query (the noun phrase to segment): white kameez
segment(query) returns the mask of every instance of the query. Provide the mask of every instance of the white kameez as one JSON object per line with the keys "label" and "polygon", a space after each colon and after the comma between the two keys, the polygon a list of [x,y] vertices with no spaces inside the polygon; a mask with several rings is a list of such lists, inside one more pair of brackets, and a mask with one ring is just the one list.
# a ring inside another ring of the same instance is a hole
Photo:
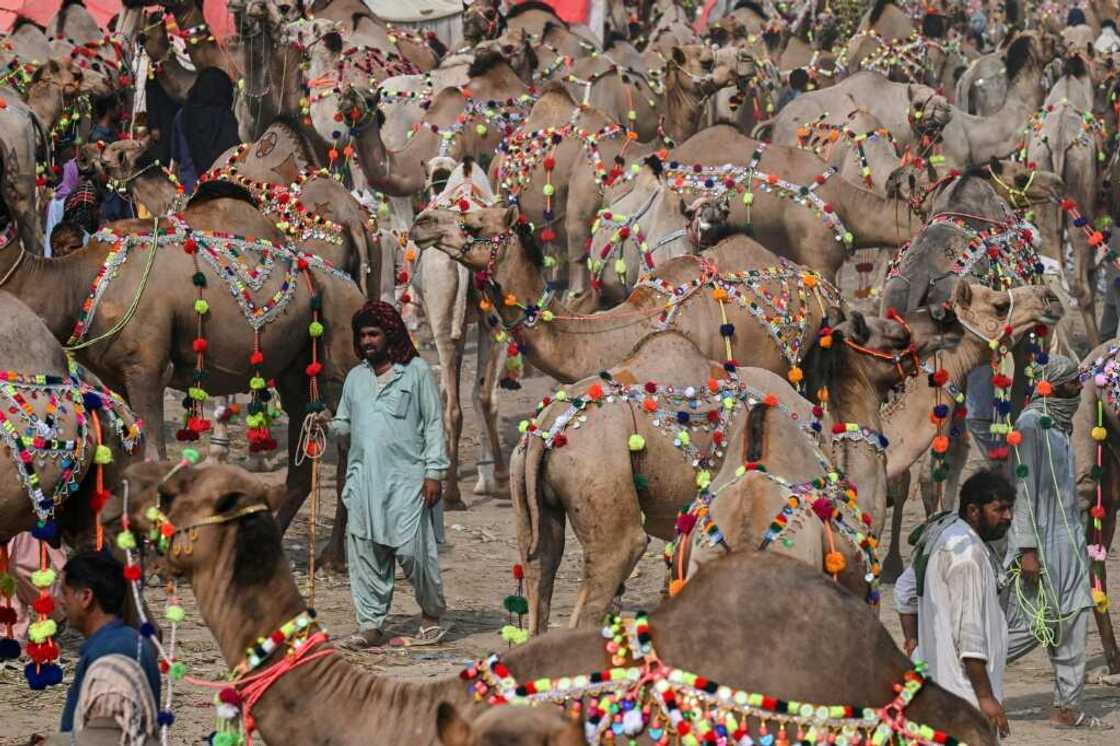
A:
{"label": "white kameez", "polygon": [[928,664],[928,676],[939,685],[975,705],[979,703],[961,660],[965,658],[984,660],[994,696],[1000,702],[1003,698],[1003,679],[1008,647],[1007,622],[999,600],[997,578],[989,548],[965,521],[958,518],[944,530],[932,548],[925,574],[923,595],[918,597],[914,566],[909,566],[895,586],[896,607],[900,614],[918,614],[918,644],[913,657]]}

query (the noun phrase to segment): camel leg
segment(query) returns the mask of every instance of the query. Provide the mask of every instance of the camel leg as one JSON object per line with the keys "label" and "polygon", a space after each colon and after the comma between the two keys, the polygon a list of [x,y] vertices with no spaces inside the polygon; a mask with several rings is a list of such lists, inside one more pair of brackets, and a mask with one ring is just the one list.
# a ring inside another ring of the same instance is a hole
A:
{"label": "camel leg", "polygon": [[[541,505],[538,530],[538,544],[536,553],[524,562],[527,594],[529,603],[529,632],[534,635],[542,634],[548,631],[555,580],[563,555],[565,543],[566,515],[563,509],[546,503]],[[523,548],[522,556],[527,555],[527,548]]]}
{"label": "camel leg", "polygon": [[894,583],[904,570],[900,547],[901,543],[900,539],[904,509],[910,486],[910,472],[908,471],[888,483],[888,493],[893,501],[891,525],[891,538],[887,555],[882,564],[880,578],[884,583]]}
{"label": "camel leg", "polygon": [[445,510],[465,510],[466,506],[462,499],[458,483],[460,456],[460,445],[463,419],[461,400],[461,376],[465,345],[465,338],[461,337],[456,339],[444,334],[438,334],[435,341],[440,362],[440,382],[444,403],[444,424],[447,435],[449,466],[443,495]]}
{"label": "camel leg", "polygon": [[163,460],[167,458],[167,449],[163,431],[164,413],[164,404],[163,399],[165,388],[162,384],[153,386],[152,382],[161,380],[162,376],[152,371],[164,371],[167,364],[163,362],[151,367],[143,363],[129,367],[124,371],[123,382],[128,403],[144,424],[144,459],[148,461]]}
{"label": "camel leg", "polygon": [[642,523],[638,496],[633,485],[631,469],[625,469],[616,483],[592,484],[586,494],[608,494],[620,496],[617,501],[618,508],[608,526],[597,511],[569,511],[574,531],[582,546],[584,555],[583,579],[570,622],[571,627],[594,627],[600,624],[621,587],[631,573],[644,552],[648,542]]}
{"label": "camel leg", "polygon": [[504,358],[497,343],[491,339],[483,323],[479,322],[477,326],[478,332],[478,359],[477,386],[472,387],[472,397],[476,410],[480,413],[483,431],[480,440],[480,458],[478,462],[478,479],[473,493],[490,495],[498,493],[498,481],[508,481],[509,471],[502,454],[497,423],[497,383]]}
{"label": "camel leg", "polygon": [[282,533],[286,531],[310,492],[312,476],[312,463],[310,459],[305,459],[297,467],[297,457],[302,426],[308,401],[307,384],[303,374],[303,364],[291,368],[288,372],[277,380],[277,389],[285,405],[289,420],[288,435],[288,468],[286,481],[287,493],[276,517]]}

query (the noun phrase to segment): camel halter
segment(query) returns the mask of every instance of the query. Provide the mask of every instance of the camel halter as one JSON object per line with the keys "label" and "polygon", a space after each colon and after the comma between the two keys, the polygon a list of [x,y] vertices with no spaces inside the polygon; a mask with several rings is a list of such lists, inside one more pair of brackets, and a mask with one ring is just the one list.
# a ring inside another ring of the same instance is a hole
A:
{"label": "camel halter", "polygon": [[[197,537],[197,529],[207,526],[223,524],[234,521],[249,515],[269,511],[267,504],[259,503],[240,508],[229,512],[217,514],[203,519],[184,527],[174,527],[166,517],[155,508],[162,524],[159,529],[161,534],[168,537],[168,545],[174,557],[193,554],[193,544]],[[181,533],[186,535],[187,545],[185,549],[176,545],[175,540]],[[172,527],[168,532],[168,525]]]}
{"label": "camel halter", "polygon": [[1010,203],[1012,208],[1017,210],[1029,208],[1034,203],[1030,197],[1029,192],[1036,177],[1037,172],[1033,169],[1030,169],[1030,174],[1026,185],[1021,189],[1005,182],[997,175],[990,165],[987,168],[991,179],[1008,193]]}
{"label": "camel halter", "polygon": [[[905,350],[897,351],[891,351],[863,346],[851,341],[845,334],[844,341],[846,346],[861,354],[892,363],[898,373],[900,382],[909,377],[916,377],[920,369],[920,362],[916,346],[913,342],[913,333],[907,322],[892,308],[887,311],[886,318],[900,325],[906,332],[911,342]],[[905,364],[908,360],[910,363],[908,372]]]}

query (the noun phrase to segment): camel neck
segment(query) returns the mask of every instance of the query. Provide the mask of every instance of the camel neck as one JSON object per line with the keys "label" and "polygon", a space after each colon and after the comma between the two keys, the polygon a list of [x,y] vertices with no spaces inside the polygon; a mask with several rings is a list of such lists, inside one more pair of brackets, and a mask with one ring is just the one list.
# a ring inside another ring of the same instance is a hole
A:
{"label": "camel neck", "polygon": [[151,169],[134,177],[128,184],[128,190],[134,200],[140,202],[153,215],[165,215],[172,209],[177,193],[176,187],[158,167],[152,167]]}
{"label": "camel neck", "polygon": [[[886,460],[878,447],[864,439],[833,437],[833,463],[846,474],[849,481],[858,486],[860,507],[871,516],[875,532],[880,534],[885,519],[886,497]],[[860,369],[860,362],[843,366],[849,373],[838,377],[830,394],[832,421],[836,423],[852,423],[878,433],[883,429],[880,411],[883,396]],[[848,351],[848,361],[854,353]]]}
{"label": "camel neck", "polygon": [[38,119],[40,124],[47,130],[53,128],[61,114],[64,104],[62,91],[55,85],[49,82],[40,82],[30,84],[27,93],[28,106]]}
{"label": "camel neck", "polygon": [[909,226],[909,208],[905,202],[889,199],[855,185],[834,174],[820,189],[822,198],[836,206],[846,227],[853,235],[853,248],[897,247],[908,241],[915,226]]}
{"label": "camel neck", "polygon": [[[438,153],[440,137],[422,124],[401,150],[390,151],[385,145],[381,135],[380,125],[375,121],[364,128],[355,139],[358,157],[372,187],[390,196],[402,197],[417,194],[424,188],[426,181],[423,165]],[[430,117],[425,117],[424,122],[431,122]]]}
{"label": "camel neck", "polygon": [[0,278],[8,277],[0,289],[17,297],[43,319],[54,336],[64,344],[69,338],[75,321],[90,289],[90,283],[102,264],[109,248],[93,243],[61,259],[49,259],[21,250],[18,242],[14,242],[5,249],[0,250]]}
{"label": "camel neck", "polygon": [[683,142],[697,132],[701,117],[700,111],[705,98],[687,91],[682,84],[681,76],[688,74],[676,68],[671,60],[669,66],[670,73],[667,77],[664,96],[666,119],[663,126],[666,134],[678,144]]}

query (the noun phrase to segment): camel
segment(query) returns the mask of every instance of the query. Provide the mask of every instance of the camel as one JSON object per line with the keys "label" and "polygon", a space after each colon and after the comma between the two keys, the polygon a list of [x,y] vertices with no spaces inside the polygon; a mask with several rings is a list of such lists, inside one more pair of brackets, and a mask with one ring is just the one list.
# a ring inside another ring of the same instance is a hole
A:
{"label": "camel", "polygon": [[63,6],[47,25],[46,32],[47,36],[53,39],[68,39],[78,44],[100,41],[104,34],[81,0],[72,0],[63,4]]}
{"label": "camel", "polygon": [[[104,466],[102,482],[107,490],[115,490],[122,472],[130,462],[140,436],[140,424],[121,399],[104,388],[95,376],[74,363],[37,315],[9,293],[0,291],[0,308],[8,328],[0,338],[7,384],[29,404],[26,410],[8,411],[16,402],[9,394],[2,394],[7,419],[21,432],[36,421],[40,424],[39,437],[81,441],[76,455],[46,446],[29,446],[25,449],[35,457],[29,469],[15,465],[24,446],[15,447],[14,438],[5,433],[2,441],[11,458],[0,459],[0,473],[5,474],[0,501],[0,548],[20,532],[36,530],[36,535],[55,543],[60,535],[72,546],[92,538],[94,503],[101,505],[93,459],[98,440],[91,419],[94,410],[82,401],[86,393],[103,408],[97,414],[103,444],[110,449],[112,461]],[[36,475],[43,498],[54,507],[40,509],[26,484],[31,475]],[[51,427],[47,409],[48,391],[57,396],[61,407]],[[13,377],[53,376],[60,379],[49,387],[11,378]],[[69,457],[75,462],[68,480],[63,474],[59,461]],[[35,528],[39,519],[52,520],[56,532]],[[78,417],[88,418],[83,426],[78,424]]]}
{"label": "camel", "polygon": [[[421,73],[429,71],[437,66],[446,49],[434,34],[413,32],[409,29],[393,27],[375,16],[361,0],[329,0],[321,3],[312,1],[307,4],[306,10],[309,17],[333,21],[341,25],[349,46],[386,51],[393,50]],[[254,4],[259,2],[267,6],[269,15],[278,26],[297,20],[301,15],[300,3],[289,4],[281,0],[251,0],[249,4],[251,13]]]}
{"label": "camel", "polygon": [[[479,295],[471,280],[468,271],[442,251],[422,251],[416,261],[416,270],[410,284],[421,302],[433,337],[439,361],[440,389],[443,395],[445,428],[449,461],[448,475],[457,475],[459,462],[459,447],[463,422],[461,402],[462,365],[470,325],[476,325],[478,359],[471,394],[482,425],[477,482],[473,490],[475,494],[495,494],[499,482],[508,481],[508,470],[500,444],[497,423],[497,403],[496,388],[504,356],[502,346],[495,342],[478,308]],[[432,203],[459,209],[459,200],[490,205],[494,198],[485,176],[477,166],[468,160],[456,167],[441,190],[434,190]],[[443,489],[446,509],[460,509],[464,506],[456,478],[451,476]]]}
{"label": "camel", "polygon": [[[882,567],[882,580],[892,583],[903,570],[900,552],[901,526],[904,502],[907,498],[910,468],[926,454],[939,431],[930,417],[938,403],[954,409],[953,392],[962,390],[969,372],[990,361],[992,352],[987,340],[968,328],[976,329],[990,338],[999,334],[1002,326],[1010,326],[1009,342],[1013,344],[1040,325],[1052,327],[1061,320],[1064,310],[1057,295],[1045,286],[1021,286],[1005,291],[996,291],[974,282],[959,282],[955,288],[952,303],[953,313],[966,324],[966,333],[959,346],[941,353],[934,361],[949,374],[941,388],[929,385],[929,377],[907,379],[902,394],[891,400],[883,409],[884,433],[891,444],[887,454],[887,478],[892,484],[891,494],[894,499],[890,545]],[[956,484],[946,481],[945,494],[955,494]],[[948,435],[952,422],[948,418],[942,434]],[[926,511],[936,510],[938,506],[928,505]],[[897,480],[905,480],[896,489]]]}
{"label": "camel", "polygon": [[[901,218],[907,214],[905,203],[878,196],[837,177],[818,156],[800,149],[766,145],[723,126],[704,130],[669,153],[667,159],[648,158],[628,194],[600,211],[600,220],[591,244],[590,265],[572,278],[572,297],[580,299],[585,282],[578,278],[590,272],[598,276],[592,290],[614,282],[608,302],[618,293],[617,272],[603,272],[602,263],[622,258],[628,262],[627,279],[632,283],[642,263],[637,241],[620,241],[623,227],[632,233],[638,228],[627,224],[640,213],[645,222],[639,232],[650,247],[673,247],[667,240],[688,223],[681,203],[696,211],[696,200],[726,202],[730,232],[747,232],[768,248],[833,280],[850,249],[901,245],[910,238],[910,229]],[[710,162],[712,153],[733,154],[720,156],[722,161]],[[660,226],[665,232],[645,231],[645,226]],[[620,242],[625,253],[617,257]],[[792,200],[797,204],[791,210],[787,201]],[[626,217],[614,219],[616,213]]]}
{"label": "camel", "polygon": [[73,64],[64,64],[52,59],[37,67],[27,84],[24,97],[7,83],[0,85],[0,139],[0,193],[8,213],[17,224],[20,242],[32,252],[43,255],[43,239],[37,204],[37,155],[39,143],[49,148],[48,135],[73,99],[80,93],[82,73]]}
{"label": "camel", "polygon": [[465,7],[462,18],[464,48],[469,50],[481,43],[498,37],[506,28],[504,16],[502,12],[500,0],[480,0]]}
{"label": "camel", "polygon": [[1009,89],[1008,72],[1008,50],[1012,42],[1023,36],[1034,36],[1042,51],[1041,59],[1048,60],[1053,58],[1055,51],[1051,36],[1037,31],[1022,31],[1017,34],[1009,34],[1001,43],[999,49],[979,57],[971,63],[958,80],[955,87],[956,93],[955,102],[958,107],[970,114],[985,117],[998,113],[1004,104]]}
{"label": "camel", "polygon": [[226,49],[221,46],[211,32],[203,14],[201,0],[162,0],[159,4],[167,10],[174,18],[174,26],[167,29],[168,33],[179,35],[185,40],[185,49],[195,69],[200,71],[209,67],[216,67],[224,70],[234,82],[242,77],[241,70],[248,69],[240,48],[231,43]]}
{"label": "camel", "polygon": [[[652,643],[664,664],[702,673],[726,685],[797,701],[858,703],[876,709],[898,697],[895,687],[914,666],[861,601],[837,589],[815,571],[789,559],[741,553],[705,568],[679,595],[648,616]],[[157,484],[170,524],[180,528],[208,520],[193,538],[178,533],[176,547],[192,541],[193,552],[170,552],[163,561],[169,570],[189,580],[201,613],[232,670],[256,640],[307,610],[285,558],[276,525],[267,511],[236,516],[234,512],[279,503],[282,496],[241,470],[230,466],[185,467],[161,484],[172,464],[137,465],[130,470],[129,521],[138,536],[151,528],[145,513],[155,501]],[[421,682],[393,680],[360,669],[341,655],[310,657],[278,678],[253,705],[251,713],[257,731],[269,742],[318,743],[331,738],[339,746],[368,744],[371,733],[386,733],[411,744],[434,746],[454,731],[437,728],[437,713],[445,703],[470,721],[487,708],[458,674]],[[599,630],[553,632],[507,652],[501,660],[511,676],[520,681],[556,680],[613,666]],[[981,712],[927,681],[902,710],[905,717],[975,746],[996,746],[998,740]],[[822,657],[820,628],[809,619],[833,619],[827,643],[830,654]],[[687,641],[698,625],[707,631],[709,643],[698,647]],[[767,635],[776,617],[785,620],[779,634]],[[301,718],[290,717],[295,702],[299,703]],[[310,653],[331,649],[316,645]]]}
{"label": "camel", "polygon": [[916,30],[910,15],[892,0],[877,0],[861,19],[856,31],[856,36],[873,31],[880,37],[889,41],[893,41],[906,39]]}
{"label": "camel", "polygon": [[[891,34],[884,36],[874,29],[860,31],[850,39],[847,48],[846,63],[849,70],[876,70],[899,82],[922,83],[944,91],[954,91],[955,75],[966,66],[966,61],[956,45],[948,43],[944,16],[928,13],[923,19],[921,30],[911,26],[906,36],[898,37]],[[885,5],[889,14],[900,16],[899,20],[909,25],[909,17],[892,5]]]}
{"label": "camel", "polygon": [[1103,546],[1106,553],[1111,547],[1115,536],[1118,480],[1120,463],[1114,444],[1120,429],[1120,416],[1114,396],[1118,372],[1116,361],[1116,340],[1112,339],[1098,346],[1085,357],[1081,365],[1083,385],[1080,404],[1074,419],[1073,442],[1077,489],[1083,504],[1090,511],[1087,524],[1091,577],[1094,587],[1095,615],[1109,674],[1120,674],[1120,653],[1110,615],[1098,600],[1097,591],[1107,594],[1107,577],[1105,563],[1092,555]]}
{"label": "camel", "polygon": [[169,97],[181,104],[186,101],[188,94],[197,77],[197,71],[183,53],[177,50],[167,29],[167,24],[172,20],[164,18],[161,12],[144,13],[143,31],[136,40],[150,58],[152,71]]}
{"label": "camel", "polygon": [[927,86],[892,82],[878,72],[862,71],[851,75],[828,88],[804,93],[785,106],[774,119],[754,130],[756,138],[764,131],[771,132],[775,144],[796,145],[798,129],[822,120],[842,127],[848,115],[854,109],[865,111],[891,133],[899,147],[904,149],[917,144],[924,135],[938,132],[950,119],[953,111],[947,100]]}
{"label": "camel", "polygon": [[[1026,161],[1061,178],[1065,187],[1063,198],[1072,201],[1091,226],[1095,226],[1096,206],[1099,186],[1098,173],[1099,155],[1103,154],[1105,131],[1093,114],[1093,84],[1084,60],[1079,56],[1071,56],[1064,63],[1063,74],[1050,90],[1042,109],[1030,123],[1025,148]],[[1065,268],[1072,296],[1083,311],[1082,315],[1091,346],[1100,342],[1096,323],[1095,284],[1095,252],[1082,229],[1073,225],[1073,218],[1057,203],[1036,207],[1035,221],[1041,233],[1047,254]],[[1066,242],[1072,244],[1072,266],[1067,266]]]}
{"label": "camel", "polygon": [[[528,588],[530,633],[547,630],[553,584],[563,551],[565,524],[569,518],[584,555],[583,580],[570,625],[596,625],[647,546],[647,536],[673,539],[682,495],[704,488],[743,463],[765,461],[767,470],[799,482],[824,475],[813,441],[798,442],[797,424],[772,430],[773,440],[747,445],[746,411],[775,390],[808,428],[814,417],[791,388],[775,388],[787,368],[744,369],[735,377],[679,331],[643,337],[620,363],[575,383],[543,402],[535,417],[522,426],[526,433],[511,457],[511,487],[518,528],[518,540]],[[914,314],[913,324],[922,324],[921,339],[912,340],[908,326],[853,313],[849,320],[833,314],[827,321],[835,349],[827,353],[813,340],[805,353],[806,386],[812,393],[827,387],[831,418],[838,423],[857,422],[877,439],[879,402],[889,388],[901,380],[897,355],[935,346],[942,328],[927,314]],[[881,529],[886,482],[880,442],[857,440],[836,440],[840,466],[859,487],[873,530]],[[766,328],[748,322],[739,324],[735,335],[761,348]],[[712,252],[716,254],[734,248],[723,243]],[[746,539],[730,547],[757,546]],[[768,525],[780,507],[762,520]],[[832,371],[845,371],[843,378],[833,378]],[[586,464],[596,464],[589,475]]]}
{"label": "camel", "polygon": [[992,158],[1004,158],[1014,150],[1018,136],[1032,115],[1037,112],[1043,100],[1041,82],[1046,58],[1037,36],[1024,34],[1015,39],[1007,49],[1008,94],[998,112],[986,117],[973,116],[953,107],[951,116],[940,131],[944,160],[949,167],[963,168],[985,162]]}
{"label": "camel", "polygon": [[899,165],[899,156],[892,134],[868,113],[854,110],[848,114],[846,123],[840,128],[825,122],[799,128],[797,145],[801,148],[812,151],[838,170],[838,175],[847,181],[864,187],[882,196],[886,196],[886,186],[889,178]]}
{"label": "camel", "polygon": [[[290,523],[310,488],[310,461],[294,465],[300,430],[296,425],[309,403],[308,369],[324,383],[323,399],[332,406],[344,376],[357,363],[348,322],[364,299],[350,279],[303,256],[308,268],[303,272],[294,258],[272,257],[274,273],[260,264],[259,255],[241,246],[238,302],[231,297],[228,283],[196,255],[214,241],[210,233],[234,229],[281,247],[286,242],[272,221],[242,198],[208,198],[212,194],[237,194],[238,188],[227,185],[204,189],[178,218],[122,221],[108,225],[83,248],[61,259],[42,259],[15,245],[0,252],[0,275],[4,287],[42,317],[53,335],[61,341],[72,339],[82,362],[112,388],[121,392],[145,422],[163,423],[164,386],[195,393],[190,402],[203,402],[206,397],[244,392],[251,378],[262,382],[273,379],[294,425],[289,430],[288,498],[279,518],[282,525]],[[259,347],[254,348],[254,333],[239,302],[272,320],[259,328]],[[153,457],[166,452],[162,428],[156,428],[145,444],[145,456]],[[317,346],[319,367],[312,370],[312,320],[324,326]],[[191,433],[204,432],[207,424],[196,416],[189,422]],[[320,310],[312,311],[312,292],[319,298]],[[159,227],[160,240],[144,234]],[[248,353],[256,348],[262,353],[263,361]],[[149,285],[163,289],[161,293],[145,292]],[[184,223],[199,239],[185,235]],[[157,239],[163,250],[152,254]],[[110,282],[103,282],[108,262]],[[257,280],[246,275],[256,269]],[[129,323],[137,316],[145,323]],[[251,291],[259,280],[259,293]]]}

